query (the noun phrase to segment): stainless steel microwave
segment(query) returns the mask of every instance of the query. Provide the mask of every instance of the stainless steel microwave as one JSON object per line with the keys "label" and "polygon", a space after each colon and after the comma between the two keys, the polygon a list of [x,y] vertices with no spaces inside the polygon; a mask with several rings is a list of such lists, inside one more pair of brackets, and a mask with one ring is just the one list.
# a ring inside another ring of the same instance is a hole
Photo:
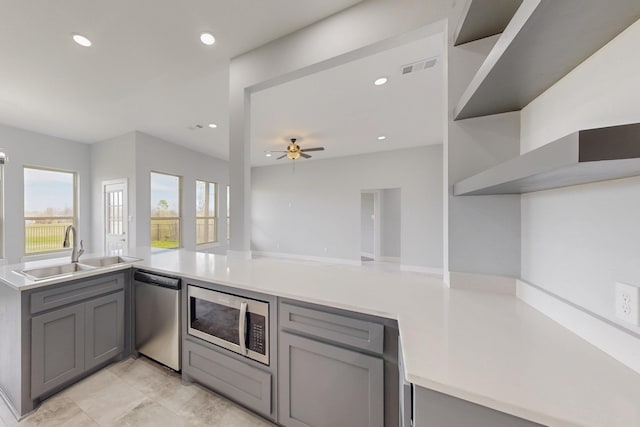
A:
{"label": "stainless steel microwave", "polygon": [[269,303],[194,286],[188,284],[188,334],[240,354],[269,366]]}

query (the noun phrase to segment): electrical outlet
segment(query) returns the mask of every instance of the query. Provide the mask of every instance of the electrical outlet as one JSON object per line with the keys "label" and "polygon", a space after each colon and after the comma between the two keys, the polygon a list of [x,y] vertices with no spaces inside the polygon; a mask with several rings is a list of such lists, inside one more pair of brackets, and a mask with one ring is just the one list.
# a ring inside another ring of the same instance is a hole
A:
{"label": "electrical outlet", "polygon": [[617,284],[616,282],[615,313],[617,317],[629,323],[640,326],[640,287],[618,282]]}

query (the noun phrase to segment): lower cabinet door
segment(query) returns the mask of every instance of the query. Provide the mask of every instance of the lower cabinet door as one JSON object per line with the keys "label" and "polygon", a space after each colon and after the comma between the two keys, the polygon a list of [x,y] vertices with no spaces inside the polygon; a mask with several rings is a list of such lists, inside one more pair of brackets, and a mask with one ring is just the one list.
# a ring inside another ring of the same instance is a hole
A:
{"label": "lower cabinet door", "polygon": [[282,425],[289,427],[333,427],[338,426],[361,427],[384,427],[384,363],[382,359],[287,333],[281,332],[279,338],[279,385],[280,389],[279,410],[279,420]]}
{"label": "lower cabinet door", "polygon": [[32,317],[31,354],[31,397],[36,398],[78,376],[84,371],[85,359],[85,304],[79,304],[38,316]]}
{"label": "lower cabinet door", "polygon": [[86,340],[85,361],[85,369],[88,370],[109,360],[123,352],[124,346],[124,292],[121,291],[116,293],[91,300],[85,303],[86,326],[85,333]]}

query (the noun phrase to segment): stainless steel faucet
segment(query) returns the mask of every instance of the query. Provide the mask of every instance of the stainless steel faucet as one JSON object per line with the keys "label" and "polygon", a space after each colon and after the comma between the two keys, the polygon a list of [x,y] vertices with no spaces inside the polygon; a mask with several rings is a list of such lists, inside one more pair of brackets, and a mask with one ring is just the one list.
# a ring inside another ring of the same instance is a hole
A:
{"label": "stainless steel faucet", "polygon": [[73,225],[69,225],[65,230],[65,235],[63,245],[64,248],[69,248],[69,235],[72,230],[73,232],[73,244],[71,258],[72,263],[77,263],[80,256],[84,253],[83,242],[84,241],[80,240],[80,248],[78,251],[77,238],[77,233],[75,228]]}

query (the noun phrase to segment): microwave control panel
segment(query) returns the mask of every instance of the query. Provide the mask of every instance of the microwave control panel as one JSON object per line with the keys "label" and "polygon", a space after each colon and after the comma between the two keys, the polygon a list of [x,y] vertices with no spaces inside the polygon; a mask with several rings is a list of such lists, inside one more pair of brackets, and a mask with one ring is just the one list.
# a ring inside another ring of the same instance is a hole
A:
{"label": "microwave control panel", "polygon": [[261,315],[253,313],[249,313],[248,344],[249,349],[257,353],[265,355],[266,353],[265,339],[268,332],[265,327],[265,318]]}

